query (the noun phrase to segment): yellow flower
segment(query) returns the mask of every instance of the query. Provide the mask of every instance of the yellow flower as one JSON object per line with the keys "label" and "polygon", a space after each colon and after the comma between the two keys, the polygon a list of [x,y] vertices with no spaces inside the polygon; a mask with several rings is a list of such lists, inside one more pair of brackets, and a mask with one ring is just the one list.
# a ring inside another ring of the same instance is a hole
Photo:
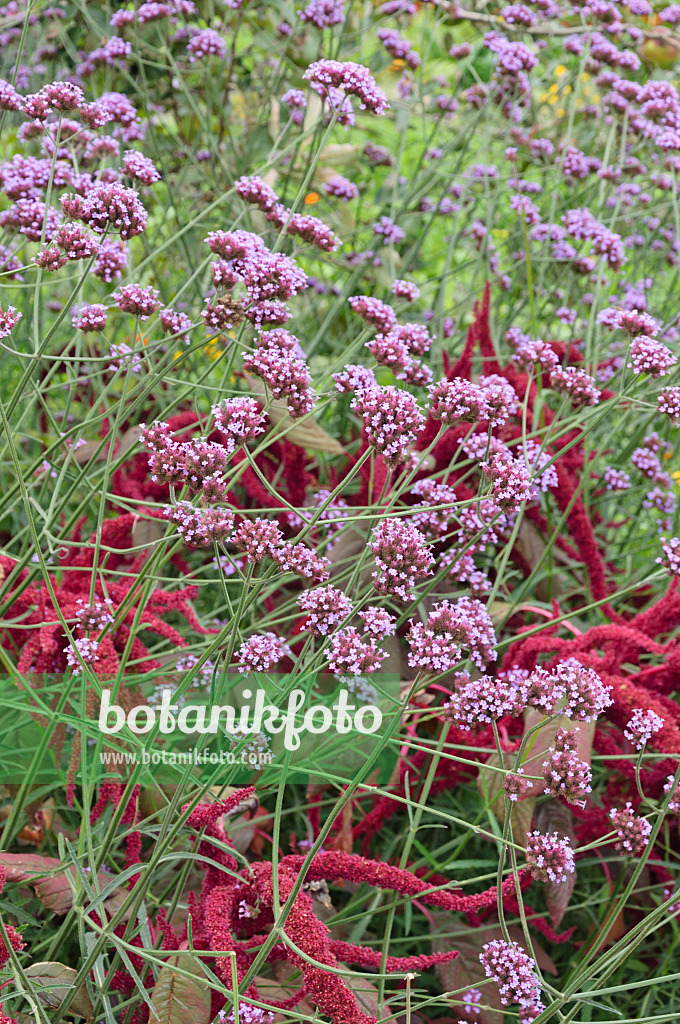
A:
{"label": "yellow flower", "polygon": [[219,342],[219,339],[215,339],[204,346],[204,351],[208,357],[210,359],[214,361],[219,358],[223,350]]}
{"label": "yellow flower", "polygon": [[567,74],[567,69],[564,65],[560,64],[555,69],[554,73],[556,77],[562,77],[566,72]]}

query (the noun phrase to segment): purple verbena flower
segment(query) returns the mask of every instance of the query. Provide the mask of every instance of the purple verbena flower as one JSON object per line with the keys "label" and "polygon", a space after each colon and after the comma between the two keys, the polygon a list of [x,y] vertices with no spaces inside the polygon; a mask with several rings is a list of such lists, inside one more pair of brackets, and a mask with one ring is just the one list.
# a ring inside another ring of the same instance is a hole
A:
{"label": "purple verbena flower", "polygon": [[609,812],[609,816],[617,833],[617,839],[614,846],[619,852],[633,856],[639,856],[647,845],[652,830],[652,826],[648,819],[634,815],[632,804],[628,801],[623,808],[612,808]]}
{"label": "purple verbena flower", "polygon": [[418,580],[432,574],[433,557],[426,544],[425,538],[416,527],[400,518],[384,518],[374,529],[372,539],[369,546],[375,558],[378,569],[373,575],[374,585],[377,592],[384,595],[393,595],[406,602],[412,597],[412,585]]}
{"label": "purple verbena flower", "polygon": [[561,882],[566,880],[568,874],[575,871],[573,851],[568,840],[564,837],[560,838],[557,832],[551,834],[542,834],[538,830],[527,834],[526,851],[527,862],[532,878],[539,881],[548,882]]}
{"label": "purple verbena flower", "polygon": [[517,1003],[521,1006],[526,1007],[540,1002],[540,983],[532,960],[518,943],[498,939],[485,944],[479,958],[487,977],[492,979],[498,984],[502,1005]]}
{"label": "purple verbena flower", "polygon": [[624,730],[624,736],[636,745],[636,749],[641,750],[655,733],[659,732],[664,727],[664,719],[651,709],[637,708],[633,710],[632,715]]}

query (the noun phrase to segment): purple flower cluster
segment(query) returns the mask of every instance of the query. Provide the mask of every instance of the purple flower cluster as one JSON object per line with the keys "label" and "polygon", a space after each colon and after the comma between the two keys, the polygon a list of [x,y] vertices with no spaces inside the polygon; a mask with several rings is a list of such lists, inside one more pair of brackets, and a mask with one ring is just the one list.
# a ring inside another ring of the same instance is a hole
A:
{"label": "purple flower cluster", "polygon": [[378,571],[373,574],[374,586],[378,593],[397,597],[406,603],[413,595],[412,587],[414,583],[432,574],[433,556],[429,550],[424,536],[415,526],[401,518],[386,518],[382,519],[374,529],[372,539],[369,546],[375,558]]}
{"label": "purple flower cluster", "polygon": [[306,9],[297,11],[298,17],[304,22],[309,23],[320,29],[343,23],[345,19],[344,12],[344,0],[309,0]]}
{"label": "purple flower cluster", "polygon": [[271,632],[263,634],[254,634],[242,643],[236,655],[237,663],[241,666],[256,671],[267,672],[290,654],[288,647],[284,640]]}
{"label": "purple flower cluster", "polygon": [[97,641],[86,637],[73,639],[73,647],[70,645],[65,648],[67,664],[73,669],[73,674],[78,676],[82,671],[82,664],[88,665],[92,665],[99,660],[98,650],[99,644]]}
{"label": "purple flower cluster", "polygon": [[492,979],[498,984],[502,1005],[517,1003],[523,1007],[533,1007],[540,1003],[540,984],[532,960],[518,943],[498,939],[485,944],[479,958],[487,977]]}
{"label": "purple flower cluster", "polygon": [[430,416],[448,426],[453,426],[459,421],[474,423],[488,420],[491,426],[502,426],[517,409],[516,392],[504,378],[496,377],[481,378],[479,385],[463,378],[444,379],[430,386]]}
{"label": "purple flower cluster", "polygon": [[126,240],[144,232],[147,225],[147,214],[139,199],[139,193],[114,181],[109,184],[97,185],[82,198],[76,195],[61,196],[61,202],[66,216],[80,220],[87,224],[98,234],[103,234],[110,229],[117,231],[121,239]]}
{"label": "purple flower cluster", "polygon": [[113,292],[111,297],[121,311],[138,317],[142,321],[146,320],[159,309],[160,304],[158,301],[159,291],[150,286],[145,288],[133,283],[121,286],[117,291]]}
{"label": "purple flower cluster", "polygon": [[434,605],[425,623],[411,621],[408,642],[410,647],[409,665],[424,671],[437,674],[450,670],[459,660],[461,647],[466,648],[473,663],[480,668],[496,658],[495,646],[497,642],[493,625],[485,606],[478,600],[462,596],[454,605],[445,600]]}
{"label": "purple flower cluster", "polygon": [[342,591],[331,585],[309,590],[298,597],[297,602],[300,607],[308,616],[304,628],[316,636],[325,636],[335,631],[338,626],[349,616],[352,610],[352,602]]}
{"label": "purple flower cluster", "polygon": [[203,508],[193,507],[189,501],[181,501],[175,506],[166,505],[164,510],[168,520],[176,525],[180,535],[189,547],[196,547],[207,546],[227,540],[233,532],[234,524],[234,514],[226,509],[217,507]]}
{"label": "purple flower cluster", "polygon": [[577,755],[578,735],[576,730],[557,729],[553,746],[548,750],[549,757],[542,764],[546,796],[562,797],[572,804],[582,804],[582,797],[591,791],[592,776],[590,766]]}
{"label": "purple flower cluster", "polygon": [[651,709],[644,710],[636,707],[624,730],[624,736],[636,745],[637,750],[642,750],[652,736],[663,728],[664,720]]}
{"label": "purple flower cluster", "polygon": [[326,655],[330,671],[339,675],[361,676],[378,670],[382,661],[388,656],[386,652],[379,650],[374,637],[362,637],[354,627],[348,627],[335,632],[330,638],[330,644]]}
{"label": "purple flower cluster", "polygon": [[575,868],[573,851],[568,840],[564,837],[560,838],[557,832],[550,835],[535,831],[527,834],[526,853],[527,863],[532,876],[536,880],[546,882],[558,882],[565,881],[568,874],[574,872]]}
{"label": "purple flower cluster", "polygon": [[445,706],[453,718],[461,723],[463,728],[471,729],[479,724],[490,723],[507,716],[514,717],[522,713],[526,706],[525,695],[512,679],[501,676],[495,678],[484,675],[477,679],[464,682]]}
{"label": "purple flower cluster", "polygon": [[614,846],[618,851],[631,856],[638,856],[648,844],[652,828],[651,823],[644,818],[634,815],[632,804],[628,801],[623,808],[612,808],[609,812],[609,817],[612,822],[617,833],[617,839]]}
{"label": "purple flower cluster", "polygon": [[391,386],[363,388],[357,392],[350,407],[362,417],[367,441],[382,457],[389,466],[394,466],[405,459],[410,445],[415,441],[418,432],[424,424],[424,417],[414,397],[408,393]]}
{"label": "purple flower cluster", "polygon": [[235,185],[237,192],[245,202],[254,204],[264,213],[267,220],[277,229],[290,235],[299,237],[320,249],[327,252],[333,252],[339,247],[340,241],[330,228],[319,219],[310,215],[293,212],[278,201],[278,197],[274,189],[258,176],[244,176],[237,181]]}
{"label": "purple flower cluster", "polygon": [[[299,345],[296,338],[283,329],[277,329],[262,336],[259,344],[254,352],[246,354],[243,359],[243,369],[262,379],[274,398],[285,398],[290,416],[294,418],[301,418],[313,410],[316,399],[310,372],[304,360],[296,356],[292,350]],[[290,348],[284,347],[290,343]]]}
{"label": "purple flower cluster", "polygon": [[[383,116],[389,107],[386,95],[376,84],[368,68],[360,64],[348,61],[344,62],[328,59],[322,59],[311,64],[302,76],[324,97],[339,109],[345,96],[354,95],[359,101],[359,108]],[[336,90],[340,93],[339,102],[332,102],[332,90]]]}
{"label": "purple flower cluster", "polygon": [[584,369],[571,366],[561,367],[557,366],[550,372],[550,385],[555,391],[569,396],[573,405],[577,407],[584,406],[592,406],[598,404],[600,399],[600,393],[593,378]]}

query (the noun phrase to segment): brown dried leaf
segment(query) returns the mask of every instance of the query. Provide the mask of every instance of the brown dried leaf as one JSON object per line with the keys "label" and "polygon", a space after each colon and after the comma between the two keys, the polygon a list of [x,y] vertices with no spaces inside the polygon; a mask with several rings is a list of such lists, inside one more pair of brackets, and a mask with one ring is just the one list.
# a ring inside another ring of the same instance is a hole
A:
{"label": "brown dried leaf", "polygon": [[[58,962],[40,962],[29,965],[25,972],[35,986],[38,999],[45,1005],[51,1009],[59,1008],[64,998],[74,989],[74,982],[78,973],[73,969]],[[90,1019],[94,1014],[94,1007],[85,986],[81,985],[69,1007],[68,1014]]]}
{"label": "brown dried leaf", "polygon": [[[209,1024],[211,1017],[211,995],[209,986],[203,974],[192,956],[187,953],[181,953],[169,960],[167,965],[159,971],[158,978],[150,995],[150,1000],[155,1012],[159,1024]],[[187,977],[177,972],[178,967],[194,977]]]}
{"label": "brown dried leaf", "polygon": [[[65,867],[58,858],[45,857],[35,854],[17,854],[2,852],[0,856],[0,866],[5,867],[7,880],[11,882],[27,883],[32,886],[38,898],[47,909],[58,915],[63,915],[72,907],[73,895],[69,877],[73,880],[77,877],[75,867]],[[112,914],[120,903],[115,893],[103,905]],[[101,890],[112,882],[109,873],[99,872],[97,877]],[[122,889],[121,897],[125,895]]]}
{"label": "brown dried leaf", "polygon": [[[322,165],[328,163],[334,168],[340,165],[351,163],[359,159],[361,154],[358,146],[352,143],[331,143],[324,147],[319,154],[319,164]],[[333,169],[333,174],[338,173]]]}
{"label": "brown dried leaf", "polygon": [[86,464],[94,458],[98,462],[103,461],[106,457],[106,445],[102,445],[102,439],[87,440],[73,452],[73,456],[76,462],[81,466]]}
{"label": "brown dried leaf", "polygon": [[161,539],[167,531],[167,521],[139,516],[135,516],[131,531],[133,546],[138,547],[150,547]]}
{"label": "brown dried leaf", "polygon": [[128,428],[122,435],[119,443],[116,449],[116,457],[120,458],[139,443],[142,435],[142,426],[135,425]]}
{"label": "brown dried leaf", "polygon": [[[341,444],[327,433],[315,420],[309,417],[300,422],[293,420],[288,413],[286,401],[275,399],[268,404],[267,409],[268,417],[273,425],[283,424],[285,429],[276,431],[277,437],[283,435],[288,441],[308,450],[322,451],[331,454],[343,454],[345,450]],[[245,374],[250,390],[258,397],[263,404],[268,400],[267,391],[263,382],[249,374]]]}

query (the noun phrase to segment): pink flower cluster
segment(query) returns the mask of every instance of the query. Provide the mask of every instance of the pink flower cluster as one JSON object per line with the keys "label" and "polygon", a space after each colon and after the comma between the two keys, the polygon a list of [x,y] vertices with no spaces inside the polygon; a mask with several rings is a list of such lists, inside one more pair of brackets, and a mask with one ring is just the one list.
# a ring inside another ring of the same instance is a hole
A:
{"label": "pink flower cluster", "polygon": [[415,526],[401,518],[384,518],[375,526],[369,546],[375,558],[378,571],[373,573],[374,587],[379,594],[395,596],[407,603],[413,595],[413,586],[415,582],[432,574],[433,556],[429,550],[424,536]]}
{"label": "pink flower cluster", "polygon": [[[331,90],[337,90],[340,94],[340,100],[349,95],[355,95],[359,101],[359,108],[383,116],[389,107],[386,95],[376,84],[368,68],[360,64],[348,61],[344,62],[328,59],[322,59],[311,64],[303,75],[320,94],[330,100],[332,94]],[[341,103],[332,104],[339,108]]]}
{"label": "pink flower cluster", "polygon": [[523,1007],[533,1007],[540,1003],[540,983],[536,974],[533,961],[518,943],[498,939],[485,944],[479,958],[487,977],[492,979],[498,984],[502,1005],[517,1003]]}
{"label": "pink flower cluster", "polygon": [[581,804],[583,796],[591,791],[592,776],[590,766],[577,756],[578,733],[574,730],[557,729],[553,746],[548,752],[550,758],[542,764],[546,795],[562,797],[572,804]]}
{"label": "pink flower cluster", "polygon": [[480,668],[496,658],[495,647],[497,642],[492,622],[484,605],[476,599],[461,597],[454,606],[446,600],[434,605],[425,623],[411,621],[408,642],[410,647],[409,666],[437,674],[451,670],[459,659],[461,647],[466,648],[473,663]]}
{"label": "pink flower cluster", "polygon": [[624,736],[636,745],[637,750],[642,750],[654,734],[660,731],[664,725],[664,720],[651,709],[635,708],[631,717],[624,730]]}
{"label": "pink flower cluster", "polygon": [[568,874],[575,871],[573,851],[568,840],[564,837],[560,838],[557,832],[550,835],[535,831],[527,834],[526,851],[527,862],[533,879],[541,881],[561,882],[566,880]]}
{"label": "pink flower cluster", "polygon": [[391,386],[382,387],[378,386],[359,390],[352,401],[351,408],[362,417],[368,443],[380,454],[389,466],[394,466],[405,459],[410,445],[415,441],[418,432],[424,424],[424,417],[414,397],[408,393]]}
{"label": "pink flower cluster", "polygon": [[614,847],[620,852],[634,856],[640,855],[648,843],[652,828],[651,823],[644,818],[634,815],[632,804],[628,801],[623,808],[612,808],[609,812],[609,816],[617,833],[617,839]]}

